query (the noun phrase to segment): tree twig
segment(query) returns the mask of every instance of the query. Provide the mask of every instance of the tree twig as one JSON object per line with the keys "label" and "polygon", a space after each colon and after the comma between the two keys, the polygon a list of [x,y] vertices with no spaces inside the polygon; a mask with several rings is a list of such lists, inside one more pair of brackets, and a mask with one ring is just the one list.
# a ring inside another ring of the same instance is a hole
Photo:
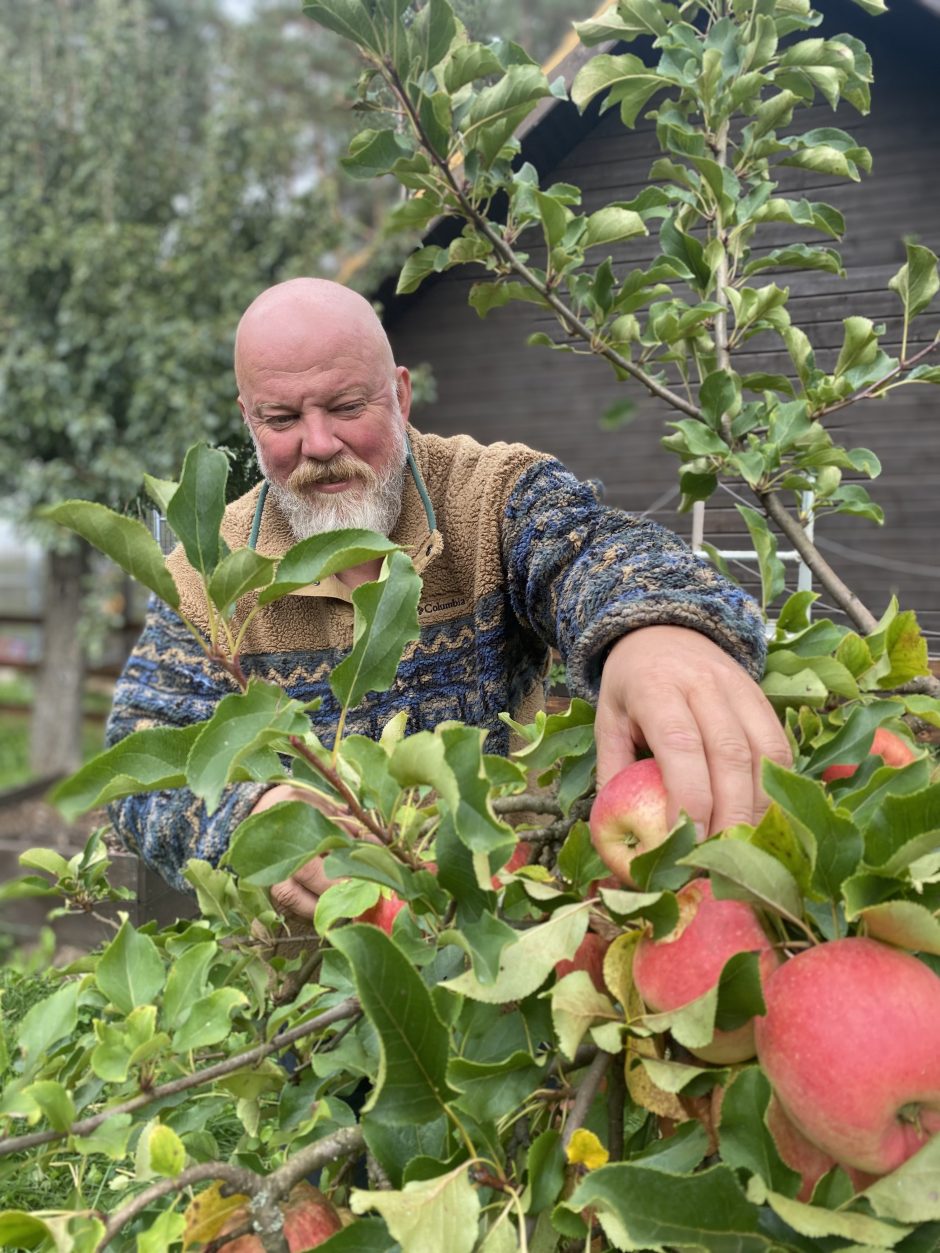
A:
{"label": "tree twig", "polygon": [[379,62],[382,72],[405,108],[418,139],[429,158],[437,168],[460,207],[461,214],[486,238],[507,268],[538,293],[569,333],[575,334],[590,346],[593,353],[605,359],[618,370],[631,376],[652,394],[688,416],[701,418],[701,411],[679,394],[660,384],[643,370],[597,337],[590,329],[518,256],[485,216],[471,203],[458,183],[448,162],[438,154],[428,138],[420,118],[393,66],[387,62]]}
{"label": "tree twig", "polygon": [[265,1177],[251,1170],[222,1162],[201,1163],[183,1171],[177,1176],[157,1181],[141,1192],[109,1218],[102,1240],[97,1249],[100,1253],[123,1227],[156,1200],[206,1179],[220,1180],[236,1191],[252,1198],[252,1210],[256,1218],[267,1249],[277,1253],[268,1242],[279,1233],[279,1212],[276,1203],[288,1194],[294,1185],[307,1175],[339,1157],[346,1156],[364,1147],[364,1138],[361,1128],[357,1125],[340,1129],[332,1134],[297,1151],[280,1167]]}
{"label": "tree twig", "polygon": [[32,1133],[0,1140],[0,1156],[22,1151],[73,1136],[87,1135],[118,1114],[131,1113],[168,1096],[175,1095],[219,1078],[259,1061],[279,1051],[287,1046],[332,1024],[357,1015],[361,1012],[357,998],[349,998],[343,1002],[306,1023],[282,1033],[266,1044],[262,1044],[208,1068],[161,1085],[88,1118],[80,1120],[64,1131],[56,1130]]}
{"label": "tree twig", "polygon": [[561,1139],[562,1147],[566,1149],[575,1132],[582,1126],[613,1057],[610,1053],[600,1051],[591,1063],[580,1085],[565,1124]]}

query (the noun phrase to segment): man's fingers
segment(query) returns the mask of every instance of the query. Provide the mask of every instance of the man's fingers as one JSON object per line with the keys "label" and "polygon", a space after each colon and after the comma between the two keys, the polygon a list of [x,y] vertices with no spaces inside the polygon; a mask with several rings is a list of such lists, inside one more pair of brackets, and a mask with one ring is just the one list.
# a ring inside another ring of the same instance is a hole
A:
{"label": "man's fingers", "polygon": [[608,706],[599,704],[595,722],[595,737],[597,753],[596,776],[596,787],[598,791],[621,770],[635,761],[637,756],[635,743],[627,719],[611,717]]}
{"label": "man's fingers", "polygon": [[701,730],[686,701],[676,693],[662,692],[656,717],[647,736],[649,747],[660,768],[668,800],[667,819],[671,827],[678,820],[681,812],[685,813],[697,827],[701,839],[710,832],[713,803],[713,792]]}
{"label": "man's fingers", "polygon": [[305,887],[295,879],[291,878],[274,885],[271,889],[271,899],[281,914],[292,914],[305,919],[312,919],[318,902],[318,895]]}

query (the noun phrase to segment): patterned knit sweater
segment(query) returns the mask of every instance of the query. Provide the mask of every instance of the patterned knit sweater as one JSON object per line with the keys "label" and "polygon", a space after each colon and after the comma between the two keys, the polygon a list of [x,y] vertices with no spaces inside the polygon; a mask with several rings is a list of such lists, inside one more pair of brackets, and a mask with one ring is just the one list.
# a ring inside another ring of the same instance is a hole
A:
{"label": "patterned knit sweater", "polygon": [[[526,722],[544,701],[550,647],[557,647],[567,666],[570,691],[596,700],[602,661],[611,643],[633,628],[656,624],[682,625],[706,634],[758,678],[765,658],[762,625],[755,603],[668,531],[652,521],[599,504],[592,489],[572,476],[558,461],[517,444],[480,445],[468,437],[443,438],[410,431],[414,458],[437,517],[433,531],[413,478],[407,476],[401,515],[391,537],[407,549],[424,581],[419,608],[420,638],[408,646],[391,689],[367,695],[347,721],[347,730],[376,738],[392,715],[407,709],[409,734],[453,718],[488,730],[487,751],[506,753],[509,731],[497,716],[502,710]],[[299,701],[322,700],[310,719],[323,742],[331,745],[339,709],[327,683],[332,669],[352,647],[353,610],[348,589],[333,577],[263,608],[250,626],[241,659],[245,673],[278,682]],[[236,688],[233,681],[208,660],[177,614],[153,600],[138,642],[118,683],[108,731],[109,744],[145,727],[186,725],[209,717],[218,701]],[[236,825],[246,817],[266,785],[244,782],[228,787],[213,814],[187,789],[133,796],[111,805],[111,820],[122,840],[176,887],[187,890],[181,873],[190,857],[218,862]],[[178,548],[168,561],[181,592],[181,611],[204,631],[208,625],[199,582]],[[227,509],[222,533],[231,549],[247,544],[260,490],[257,486]],[[283,517],[270,497],[264,506],[257,551],[280,556],[293,542]],[[239,602],[235,624],[243,620],[257,593]]]}

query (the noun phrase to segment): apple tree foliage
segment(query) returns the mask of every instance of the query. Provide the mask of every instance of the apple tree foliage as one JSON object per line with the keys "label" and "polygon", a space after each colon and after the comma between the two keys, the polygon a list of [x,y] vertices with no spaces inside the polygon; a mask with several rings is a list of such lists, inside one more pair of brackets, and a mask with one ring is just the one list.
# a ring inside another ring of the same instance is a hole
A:
{"label": "apple tree foliage", "polygon": [[[767,815],[698,844],[683,821],[660,848],[632,862],[637,889],[608,888],[586,826],[594,760],[592,710],[582,702],[515,729],[520,748],[507,759],[487,754],[483,732],[455,721],[409,736],[395,718],[377,741],[340,733],[331,747],[312,735],[304,704],[241,672],[233,607],[246,595],[265,605],[328,573],[381,556],[381,577],[355,591],[355,646],[330,679],[343,710],[391,682],[401,652],[417,634],[418,575],[391,541],[362,531],[306,539],[277,562],[218,539],[228,465],[222,452],[193,447],[178,481],[146,480],[203,583],[211,621],[205,651],[237,684],[208,721],[181,730],[141,730],[93,760],[57,790],[67,816],[134,793],[186,785],[212,808],[230,781],[290,781],[321,796],[328,813],[293,801],[248,818],[220,864],[188,863],[201,916],[162,929],[122,914],[100,830],[71,861],[43,848],[23,854],[27,874],[1,892],[64,899],[63,909],[118,913],[113,939],[99,950],[45,976],[31,1005],[10,1000],[0,1035],[0,1194],[68,1172],[56,1206],[18,1204],[0,1213],[0,1244],[69,1253],[209,1247],[245,1196],[267,1250],[285,1253],[277,1202],[313,1171],[349,1221],[323,1248],[368,1253],[547,1253],[574,1249],[928,1253],[940,1239],[940,1137],[859,1194],[841,1167],[825,1174],[806,1203],[768,1128],[769,1083],[757,1063],[708,1067],[687,1052],[764,1009],[755,958],[733,957],[713,991],[668,1016],[646,1014],[631,981],[632,952],[640,934],[666,935],[677,921],[676,891],[695,874],[757,907],[783,951],[862,933],[910,951],[940,973],[940,780],[926,745],[901,769],[868,754],[877,727],[940,726],[916,619],[892,604],[880,620],[839,591],[852,627],[809,617],[810,592],[777,605],[765,689],[786,722],[795,768],[764,767]],[[916,245],[893,283],[904,308],[904,346],[890,359],[872,323],[850,316],[835,371],[818,370],[808,338],[788,320],[785,289],[759,285],[763,264],[839,268],[833,248],[798,248],[770,261],[751,250],[762,221],[795,221],[837,237],[842,223],[828,206],[774,196],[776,162],[856,176],[868,159],[842,130],[786,134],[798,109],[818,96],[867,108],[870,64],[852,35],[820,40],[806,0],[700,5],[628,0],[580,30],[585,41],[653,34],[658,65],[604,52],[587,61],[572,89],[580,104],[604,91],[628,125],[654,104],[662,151],[656,185],[632,202],[580,216],[576,187],[540,188],[535,170],[514,165],[516,127],[555,87],[516,45],[471,43],[444,0],[414,10],[394,0],[331,0],[308,11],[355,43],[369,65],[362,96],[378,116],[388,102],[396,121],[357,137],[348,164],[364,175],[392,173],[415,194],[395,210],[400,225],[418,226],[445,212],[466,222],[448,249],[420,248],[402,272],[403,289],[437,269],[474,260],[492,272],[471,294],[482,313],[510,299],[533,299],[559,313],[559,346],[585,345],[679,411],[671,435],[687,500],[705,498],[723,474],[747,480],[758,505],[748,516],[762,560],[766,606],[778,599],[779,566],[766,516],[788,527],[787,493],[813,487],[818,509],[871,513],[877,506],[842,470],[877,471],[875,455],[835,445],[824,417],[853,398],[907,382],[935,382],[934,368],[906,356],[907,326],[937,292],[935,259]],[[47,510],[174,608],[179,594],[157,546],[140,523],[85,500]],[[320,897],[313,935],[290,934],[266,891],[316,853],[337,882]],[[609,260],[589,270],[585,252],[655,228],[663,253],[647,271],[617,277]],[[739,376],[733,350],[759,330],[779,335],[794,365],[794,378]],[[557,976],[591,929],[608,941],[601,988],[581,969]],[[405,902],[389,931],[354,921],[387,893]],[[547,267],[536,271],[518,248],[527,229],[547,243]],[[530,864],[505,871],[521,835],[535,851]],[[859,762],[853,776],[823,784],[824,769]],[[726,1089],[717,1123],[711,1093]]]}

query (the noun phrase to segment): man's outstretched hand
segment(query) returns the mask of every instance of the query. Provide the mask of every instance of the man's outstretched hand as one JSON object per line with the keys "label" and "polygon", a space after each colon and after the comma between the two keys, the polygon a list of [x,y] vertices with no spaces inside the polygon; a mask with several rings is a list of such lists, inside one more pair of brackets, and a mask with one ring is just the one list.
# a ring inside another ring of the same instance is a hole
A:
{"label": "man's outstretched hand", "polygon": [[728,655],[704,635],[684,627],[652,626],[631,631],[611,648],[603,669],[595,724],[598,788],[645,750],[652,753],[660,767],[669,800],[668,819],[673,824],[684,810],[700,829],[702,838],[739,822],[756,823],[768,805],[759,783],[762,756],[788,766],[792,758],[786,735],[759,685]]}

